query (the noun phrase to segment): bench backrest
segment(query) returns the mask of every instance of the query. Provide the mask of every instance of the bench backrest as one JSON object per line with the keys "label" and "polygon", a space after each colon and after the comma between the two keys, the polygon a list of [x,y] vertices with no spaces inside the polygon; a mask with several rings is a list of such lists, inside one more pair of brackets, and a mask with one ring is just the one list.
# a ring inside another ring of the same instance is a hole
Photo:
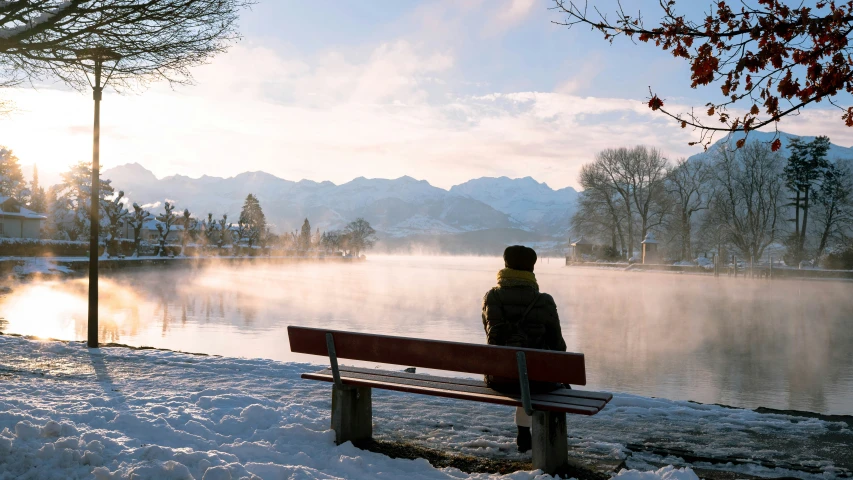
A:
{"label": "bench backrest", "polygon": [[289,326],[288,333],[291,351],[295,353],[328,356],[326,333],[332,333],[337,357],[354,360],[468,373],[518,378],[518,366],[516,352],[525,351],[529,380],[557,382],[576,385],[586,385],[584,358],[583,354],[432,340],[349,332],[305,327]]}

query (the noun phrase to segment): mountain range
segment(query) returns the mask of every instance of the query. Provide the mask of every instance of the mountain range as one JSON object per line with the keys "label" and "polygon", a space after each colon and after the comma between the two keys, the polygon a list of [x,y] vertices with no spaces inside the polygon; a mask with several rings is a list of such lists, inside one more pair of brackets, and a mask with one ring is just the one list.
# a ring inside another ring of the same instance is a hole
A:
{"label": "mountain range", "polygon": [[244,199],[251,192],[258,197],[268,221],[276,232],[288,232],[300,228],[305,218],[310,220],[312,227],[324,230],[341,228],[359,216],[367,219],[389,246],[394,245],[394,249],[411,248],[414,238],[421,244],[435,243],[440,251],[446,242],[431,242],[437,235],[464,238],[470,233],[499,232],[501,238],[517,237],[521,241],[545,241],[565,238],[578,194],[572,187],[556,190],[529,177],[518,179],[485,177],[469,181],[446,190],[406,176],[395,179],[369,179],[361,177],[340,185],[330,182],[290,181],[262,172],[247,172],[228,178],[204,176],[197,178],[176,175],[160,179],[139,164],[133,163],[108,169],[101,174],[131,200],[155,210],[157,202],[173,201],[180,210],[186,208],[200,218],[212,212],[217,218],[226,212],[236,222]]}

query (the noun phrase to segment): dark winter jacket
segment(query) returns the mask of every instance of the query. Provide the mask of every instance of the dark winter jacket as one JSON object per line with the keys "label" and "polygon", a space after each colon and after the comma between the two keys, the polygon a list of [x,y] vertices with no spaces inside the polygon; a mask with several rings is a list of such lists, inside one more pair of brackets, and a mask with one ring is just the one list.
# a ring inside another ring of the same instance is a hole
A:
{"label": "dark winter jacket", "polygon": [[[483,300],[482,320],[487,337],[487,343],[491,345],[513,346],[560,351],[566,351],[566,345],[562,335],[556,304],[551,296],[540,292],[533,272],[505,269],[498,273],[498,285],[487,292]],[[518,391],[518,379],[507,379],[487,376],[486,381],[490,387],[500,390]],[[536,385],[531,384],[531,390],[553,390],[554,386],[542,384]],[[533,304],[520,327],[515,327],[531,304]]]}

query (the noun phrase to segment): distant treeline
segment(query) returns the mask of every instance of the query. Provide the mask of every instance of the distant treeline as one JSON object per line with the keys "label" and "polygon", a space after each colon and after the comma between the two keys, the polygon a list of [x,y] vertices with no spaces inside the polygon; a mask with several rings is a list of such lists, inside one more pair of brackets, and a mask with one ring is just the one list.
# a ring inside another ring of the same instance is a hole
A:
{"label": "distant treeline", "polygon": [[826,159],[830,144],[828,137],[818,137],[809,143],[792,138],[788,159],[763,142],[747,143],[739,148],[723,143],[703,159],[667,161],[657,149],[644,146],[607,149],[598,153],[594,162],[584,165],[579,180],[582,187],[578,209],[572,220],[573,238],[583,237],[597,244],[594,257],[605,259],[630,259],[640,252],[640,244],[651,232],[659,243],[659,253],[673,261],[691,261],[702,255],[727,252],[745,260],[762,259],[771,245],[779,247],[787,264],[796,265],[803,261],[818,262],[831,268],[853,268],[853,159]]}

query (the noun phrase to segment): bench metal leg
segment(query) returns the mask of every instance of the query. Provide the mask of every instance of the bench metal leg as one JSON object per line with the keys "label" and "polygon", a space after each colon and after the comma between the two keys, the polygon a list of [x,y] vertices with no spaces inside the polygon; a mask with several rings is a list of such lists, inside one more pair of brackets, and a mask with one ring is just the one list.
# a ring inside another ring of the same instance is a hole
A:
{"label": "bench metal leg", "polygon": [[333,384],[332,395],[332,404],[331,427],[336,433],[336,443],[339,445],[348,441],[355,443],[372,439],[372,404],[370,387],[355,387],[343,385],[339,386]]}
{"label": "bench metal leg", "polygon": [[559,413],[543,411],[535,411],[532,418],[532,457],[534,469],[541,469],[544,473],[553,474],[562,467],[568,464],[568,455],[566,413]]}

